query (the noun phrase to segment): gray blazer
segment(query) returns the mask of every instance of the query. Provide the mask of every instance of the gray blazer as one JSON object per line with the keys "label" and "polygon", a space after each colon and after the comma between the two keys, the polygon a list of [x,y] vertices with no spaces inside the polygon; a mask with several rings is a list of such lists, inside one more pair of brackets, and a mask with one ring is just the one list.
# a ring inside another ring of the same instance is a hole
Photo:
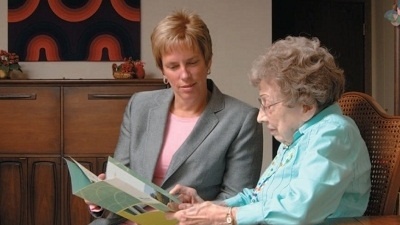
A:
{"label": "gray blazer", "polygon": [[[222,93],[212,81],[208,80],[208,88],[212,94],[207,106],[191,133],[174,155],[161,186],[165,189],[170,189],[178,183],[195,188],[200,196],[206,200],[221,200],[235,195],[245,188],[253,188],[258,180],[261,168],[263,148],[262,125],[257,122],[258,109],[250,106],[234,98]],[[159,153],[162,147],[165,128],[170,105],[174,95],[172,89],[163,89],[154,91],[142,92],[134,94],[127,105],[122,124],[119,140],[114,157],[148,179],[152,179]],[[93,223],[97,224],[109,224],[107,223]]]}

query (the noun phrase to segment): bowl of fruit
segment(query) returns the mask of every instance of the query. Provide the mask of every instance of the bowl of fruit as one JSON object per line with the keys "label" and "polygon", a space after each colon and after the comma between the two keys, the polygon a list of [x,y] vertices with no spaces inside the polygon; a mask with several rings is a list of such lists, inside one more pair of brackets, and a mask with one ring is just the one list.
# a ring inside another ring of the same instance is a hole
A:
{"label": "bowl of fruit", "polygon": [[116,79],[142,79],[145,77],[144,62],[143,62],[139,60],[133,60],[130,56],[129,58],[125,58],[123,62],[119,65],[115,63],[112,64],[113,77]]}

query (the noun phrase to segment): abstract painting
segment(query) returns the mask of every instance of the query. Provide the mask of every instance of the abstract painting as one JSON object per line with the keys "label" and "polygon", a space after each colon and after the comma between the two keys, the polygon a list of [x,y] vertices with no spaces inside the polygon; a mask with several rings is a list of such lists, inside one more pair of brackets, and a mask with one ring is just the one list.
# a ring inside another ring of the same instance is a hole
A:
{"label": "abstract painting", "polygon": [[17,53],[20,57],[20,61],[119,61],[129,57],[136,60],[140,60],[140,22],[141,18],[140,5],[140,0],[8,0],[8,50]]}

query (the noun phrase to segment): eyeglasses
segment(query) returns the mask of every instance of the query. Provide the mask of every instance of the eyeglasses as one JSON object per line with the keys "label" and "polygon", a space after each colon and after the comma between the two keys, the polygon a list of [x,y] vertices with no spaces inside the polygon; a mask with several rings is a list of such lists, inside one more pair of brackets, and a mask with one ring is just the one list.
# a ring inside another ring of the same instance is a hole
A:
{"label": "eyeglasses", "polygon": [[280,103],[284,102],[283,100],[279,101],[276,102],[268,105],[264,105],[266,104],[265,100],[261,99],[263,98],[258,98],[258,100],[264,113],[270,112],[271,108],[272,107]]}

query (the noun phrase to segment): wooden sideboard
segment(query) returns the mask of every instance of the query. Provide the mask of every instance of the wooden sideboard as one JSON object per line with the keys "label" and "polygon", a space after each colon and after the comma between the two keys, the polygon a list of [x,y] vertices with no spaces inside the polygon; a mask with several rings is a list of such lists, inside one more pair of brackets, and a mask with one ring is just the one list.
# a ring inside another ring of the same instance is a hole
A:
{"label": "wooden sideboard", "polygon": [[131,95],[137,92],[167,88],[161,79],[125,80],[0,80],[0,225],[10,225],[86,225],[92,220],[86,205],[82,199],[72,195],[68,171],[63,157],[72,156],[89,169],[97,174],[104,171],[107,157],[113,154],[118,138],[124,110]]}

